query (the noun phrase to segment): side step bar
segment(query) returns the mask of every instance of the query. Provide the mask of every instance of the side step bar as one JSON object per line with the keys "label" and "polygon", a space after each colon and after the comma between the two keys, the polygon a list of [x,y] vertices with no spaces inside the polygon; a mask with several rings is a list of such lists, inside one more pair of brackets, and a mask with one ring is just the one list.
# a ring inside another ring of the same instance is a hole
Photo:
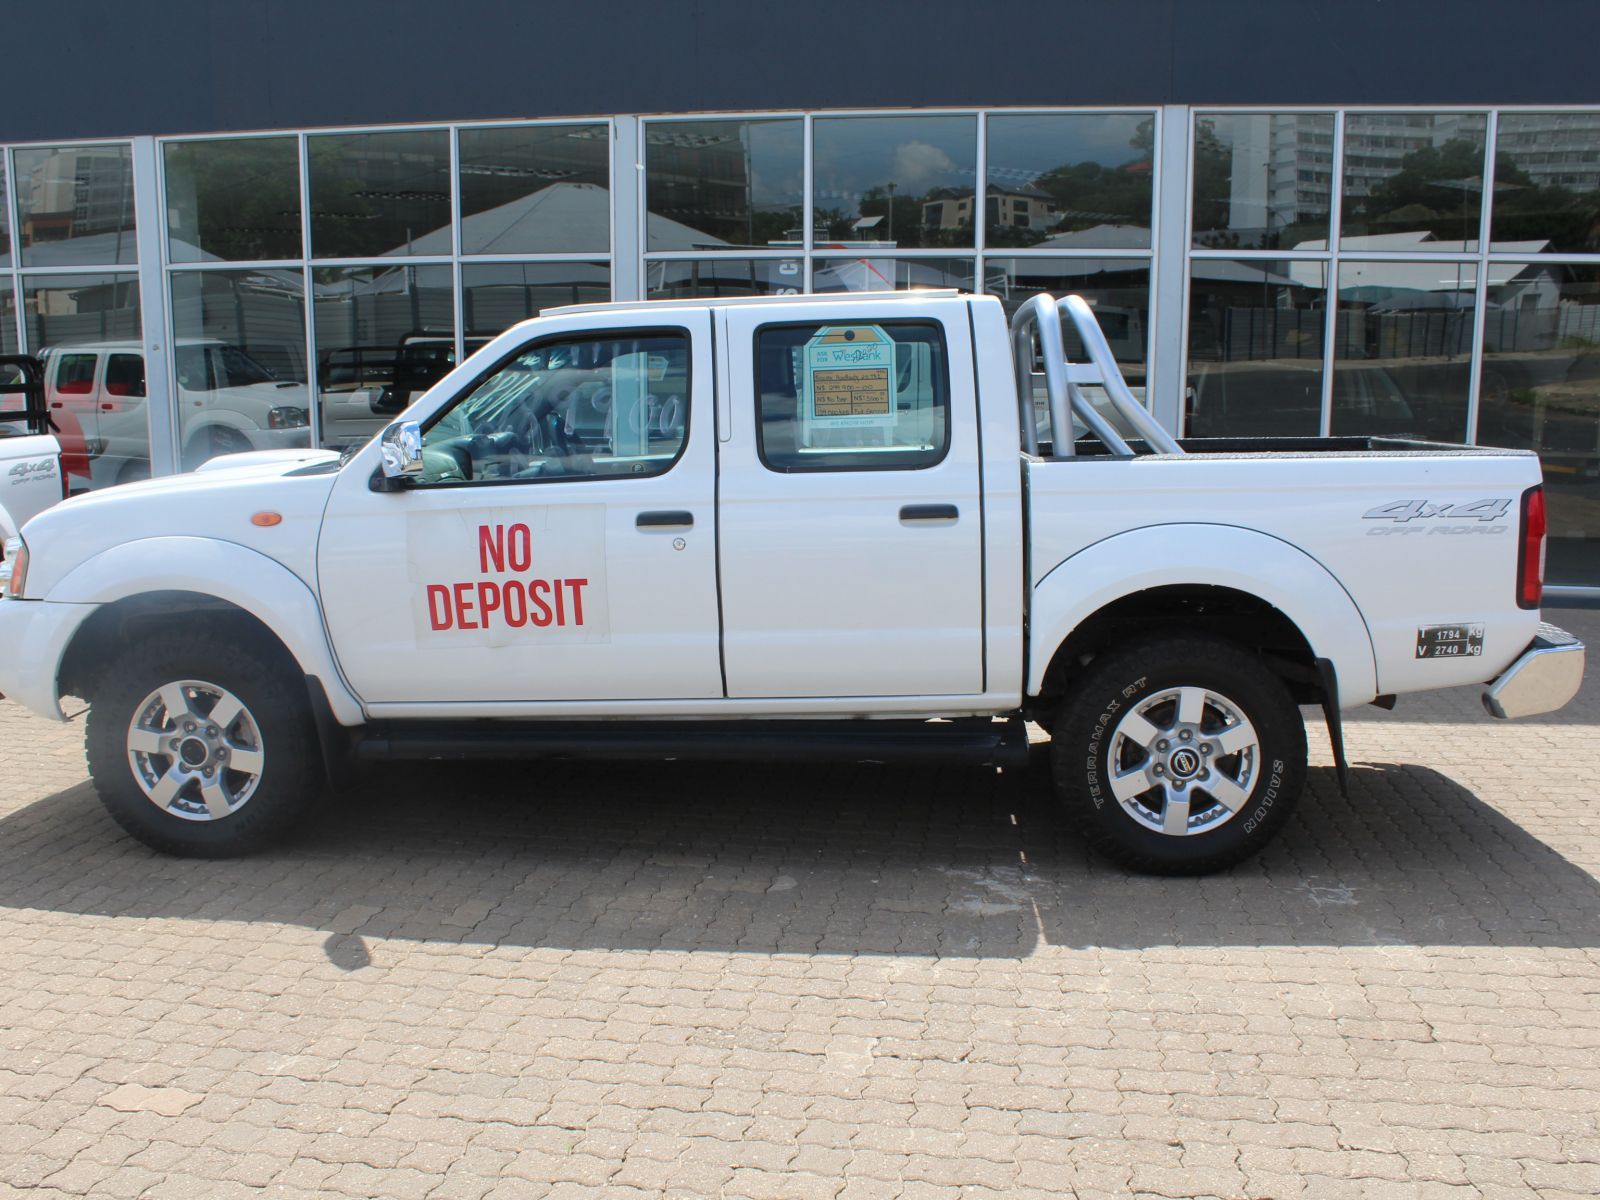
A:
{"label": "side step bar", "polygon": [[433,760],[504,760],[543,758],[815,762],[842,763],[970,764],[1020,769],[1029,761],[1026,725],[1019,717],[1007,720],[881,721],[785,721],[663,722],[630,720],[521,722],[491,720],[408,722],[369,727],[354,745],[356,759],[367,762]]}

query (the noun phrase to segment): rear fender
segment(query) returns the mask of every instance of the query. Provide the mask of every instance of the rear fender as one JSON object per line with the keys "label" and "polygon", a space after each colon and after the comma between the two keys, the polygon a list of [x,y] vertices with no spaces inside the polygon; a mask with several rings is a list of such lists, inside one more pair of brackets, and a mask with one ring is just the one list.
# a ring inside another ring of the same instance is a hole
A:
{"label": "rear fender", "polygon": [[57,582],[43,599],[76,605],[103,605],[147,593],[182,591],[214,597],[253,614],[283,643],[305,674],[321,680],[335,718],[343,725],[359,725],[365,720],[360,702],[346,685],[333,659],[317,599],[307,584],[281,564],[256,551],[231,542],[195,537],[156,537],[115,545],[81,564]]}
{"label": "rear fender", "polygon": [[1151,588],[1209,584],[1255,596],[1282,612],[1303,633],[1315,657],[1328,659],[1337,671],[1340,708],[1369,702],[1376,693],[1376,670],[1371,638],[1360,610],[1337,579],[1313,558],[1283,540],[1252,530],[1214,524],[1170,524],[1133,530],[1092,544],[1053,567],[1032,590],[1027,694],[1038,696],[1054,652],[1081,623],[1115,601]]}

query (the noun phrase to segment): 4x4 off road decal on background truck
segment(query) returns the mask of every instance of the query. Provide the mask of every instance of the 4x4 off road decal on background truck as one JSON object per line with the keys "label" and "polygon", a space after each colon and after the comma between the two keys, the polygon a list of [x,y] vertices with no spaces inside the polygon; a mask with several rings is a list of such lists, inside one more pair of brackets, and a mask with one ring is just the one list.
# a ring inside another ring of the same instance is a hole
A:
{"label": "4x4 off road decal on background truck", "polygon": [[[1394,501],[1370,509],[1364,515],[1363,520],[1394,522],[1392,525],[1372,527],[1368,531],[1369,536],[1422,533],[1447,535],[1468,533],[1487,534],[1504,534],[1510,526],[1501,523],[1509,511],[1513,501],[1506,499],[1485,499],[1456,503],[1440,503],[1423,500]],[[1420,520],[1432,521],[1426,525],[1413,525],[1409,523]]]}
{"label": "4x4 off road decal on background truck", "polygon": [[494,509],[410,514],[407,527],[409,576],[416,588],[411,601],[418,640],[448,638],[490,645],[508,645],[531,638],[559,638],[589,642],[609,642],[609,612],[605,584],[605,508],[599,504],[555,508]]}

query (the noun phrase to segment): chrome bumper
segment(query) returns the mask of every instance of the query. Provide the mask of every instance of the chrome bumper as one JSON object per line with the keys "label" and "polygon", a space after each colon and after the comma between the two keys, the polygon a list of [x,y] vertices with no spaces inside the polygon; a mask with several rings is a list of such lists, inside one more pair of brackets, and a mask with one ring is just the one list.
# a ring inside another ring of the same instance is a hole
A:
{"label": "chrome bumper", "polygon": [[1579,640],[1565,631],[1547,623],[1541,625],[1537,635],[1524,652],[1502,675],[1488,685],[1482,697],[1485,708],[1494,718],[1513,719],[1553,711],[1564,706],[1575,696],[1581,685],[1585,662],[1585,647]]}

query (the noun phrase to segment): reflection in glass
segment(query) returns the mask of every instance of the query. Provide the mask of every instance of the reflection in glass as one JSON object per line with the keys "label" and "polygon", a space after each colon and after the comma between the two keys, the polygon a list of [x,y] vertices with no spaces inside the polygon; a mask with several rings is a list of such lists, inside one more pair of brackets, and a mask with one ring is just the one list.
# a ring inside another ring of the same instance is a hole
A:
{"label": "reflection in glass", "polygon": [[211,260],[292,259],[301,258],[301,213],[297,141],[293,136],[167,143],[164,148],[164,159],[170,260],[175,263]]}
{"label": "reflection in glass", "polygon": [[[465,254],[608,252],[610,245],[609,132],[605,123],[463,129],[459,136],[462,223],[461,248]],[[415,253],[451,253],[447,230],[440,250],[429,239]]]}
{"label": "reflection in glass", "polygon": [[1555,113],[1503,113],[1498,121],[1494,189],[1491,214],[1491,251],[1518,253],[1600,253],[1600,113],[1559,112]]}
{"label": "reflection in glass", "polygon": [[179,443],[183,469],[190,470],[215,456],[246,451],[303,447],[309,444],[310,406],[305,357],[304,296],[302,273],[296,269],[172,272],[171,287]]}
{"label": "reflection in glass", "polygon": [[1251,437],[1316,436],[1320,431],[1326,298],[1326,267],[1322,262],[1244,261],[1199,259],[1191,261],[1189,347],[1185,434],[1192,437]]}
{"label": "reflection in glass", "polygon": [[[621,334],[536,343],[496,370],[442,414],[424,433],[424,484],[521,482],[650,476],[668,471],[683,450],[689,421],[689,338],[685,333]],[[514,604],[506,609],[517,625]],[[534,625],[548,624],[547,619],[531,618]]]}
{"label": "reflection in glass", "polygon": [[969,292],[973,290],[975,271],[972,259],[894,258],[854,258],[818,259],[814,261],[812,292],[824,293],[955,288]]}
{"label": "reflection in glass", "polygon": [[[1092,308],[1127,381],[1136,389],[1144,387],[1147,359],[1149,320],[1150,263],[1148,259],[1018,258],[989,258],[986,266],[985,290],[1000,297],[1008,318],[1032,295],[1045,291],[1059,298],[1072,294],[1082,295]],[[1071,322],[1063,323],[1068,360],[1083,362],[1087,359]]]}
{"label": "reflection in glass", "polygon": [[308,140],[312,251],[315,257],[349,257],[451,253],[449,139],[445,130],[311,135]]}
{"label": "reflection in glass", "polygon": [[733,259],[712,258],[688,261],[653,261],[646,264],[648,299],[798,294],[804,290],[803,262],[799,259]]}
{"label": "reflection in glass", "polygon": [[137,260],[130,146],[124,145],[89,145],[68,147],[23,149],[14,152],[18,230],[23,266],[44,267],[133,263]]}
{"label": "reflection in glass", "polygon": [[5,276],[0,276],[0,354],[13,355],[19,353],[16,299],[14,288],[11,279]]}
{"label": "reflection in glass", "polygon": [[1476,266],[1449,262],[1347,262],[1340,264],[1331,432],[1335,435],[1407,436],[1447,442],[1465,442],[1473,336]]}
{"label": "reflection in glass", "polygon": [[575,304],[602,302],[610,300],[610,270],[605,262],[570,262],[545,263],[471,264],[463,266],[463,315],[466,331],[466,349],[469,354],[481,346],[483,340],[535,315],[546,308]]}
{"label": "reflection in glass", "polygon": [[142,376],[142,336],[137,277],[131,274],[23,277],[24,313],[28,346],[45,364],[47,404],[62,448],[62,468],[72,491],[111,485],[150,475],[148,419]]}
{"label": "reflection in glass", "polygon": [[[1127,383],[1141,402],[1145,401],[1148,357],[1150,262],[1148,258],[990,258],[986,259],[985,292],[999,296],[1009,319],[1029,297],[1045,291],[1058,299],[1076,293],[1089,303]],[[1036,361],[1033,382],[1035,426],[1046,439],[1050,425],[1047,392],[1041,366]],[[1089,359],[1071,321],[1062,321],[1065,354],[1069,362],[1086,363]],[[1098,387],[1084,387],[1087,398],[1127,436],[1134,436]]]}
{"label": "reflection in glass", "polygon": [[803,239],[803,121],[798,119],[652,122],[645,126],[647,207],[646,242],[648,250],[688,250],[797,244]]}
{"label": "reflection in glass", "polygon": [[1193,216],[1194,246],[1213,248],[1291,248],[1327,236],[1332,190],[1334,122],[1333,114],[1218,114],[1199,115],[1195,128],[1193,179]]}
{"label": "reflection in glass", "polygon": [[989,247],[1040,247],[1049,249],[1085,243],[1058,239],[1058,235],[1089,231],[1096,235],[1093,246],[1143,248],[1151,243],[1154,116],[1148,113],[1114,114],[1007,115],[990,117],[987,128],[986,236]]}
{"label": "reflection in glass", "polygon": [[1345,121],[1341,240],[1344,249],[1398,251],[1417,249],[1468,251],[1477,249],[1484,176],[1486,117],[1481,113],[1408,113],[1350,113]]}
{"label": "reflection in glass", "polygon": [[1484,444],[1535,449],[1543,464],[1549,526],[1547,578],[1552,584],[1600,586],[1600,266],[1527,263],[1490,266],[1477,440]]}
{"label": "reflection in glass", "polygon": [[11,266],[11,208],[5,182],[4,172],[0,169],[0,267]]}
{"label": "reflection in glass", "polygon": [[[317,354],[317,381],[321,444],[338,449],[367,440],[452,368],[456,363],[452,271],[448,265],[386,266],[322,268],[313,271],[313,308]],[[468,353],[479,347],[469,340]]]}
{"label": "reflection in glass", "polygon": [[814,235],[818,244],[844,245],[862,243],[879,247],[973,246],[973,205],[976,182],[976,122],[969,116],[819,118],[813,122]]}

